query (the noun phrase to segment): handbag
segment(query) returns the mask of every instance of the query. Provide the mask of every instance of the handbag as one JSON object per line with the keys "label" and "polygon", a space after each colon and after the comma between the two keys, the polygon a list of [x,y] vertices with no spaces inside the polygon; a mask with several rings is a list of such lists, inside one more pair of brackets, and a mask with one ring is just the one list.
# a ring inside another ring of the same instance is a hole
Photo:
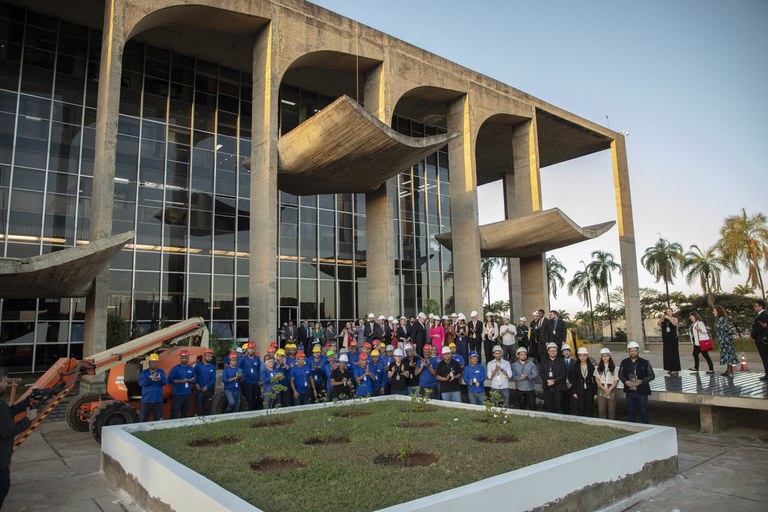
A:
{"label": "handbag", "polygon": [[711,339],[707,338],[708,339],[700,339],[699,342],[699,347],[702,352],[707,352],[713,350],[713,343]]}

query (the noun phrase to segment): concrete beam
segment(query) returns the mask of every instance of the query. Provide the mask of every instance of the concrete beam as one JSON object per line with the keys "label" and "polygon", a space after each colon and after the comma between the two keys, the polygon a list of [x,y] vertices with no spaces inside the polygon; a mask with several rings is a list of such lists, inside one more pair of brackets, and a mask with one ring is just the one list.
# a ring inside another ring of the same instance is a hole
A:
{"label": "concrete beam", "polygon": [[250,251],[249,270],[249,337],[256,342],[257,350],[263,353],[277,334],[277,214],[278,194],[277,179],[278,157],[277,150],[278,128],[278,110],[277,106],[279,85],[277,81],[276,57],[278,37],[278,25],[272,22],[258,34],[253,50],[252,145],[251,149],[250,196],[251,209],[249,247]]}
{"label": "concrete beam", "polygon": [[619,242],[621,261],[626,322],[628,339],[644,344],[642,333],[642,317],[640,303],[635,240],[629,174],[624,136],[619,135],[611,144],[611,150],[617,209],[617,221],[619,232]]}
{"label": "concrete beam", "polygon": [[480,239],[478,215],[477,184],[475,168],[474,128],[471,122],[469,98],[465,96],[448,104],[448,132],[460,132],[460,136],[453,139],[448,143],[449,163],[449,170],[451,181],[451,214],[452,232],[460,242],[453,248],[454,287],[455,307],[456,311],[482,310],[482,297]]}

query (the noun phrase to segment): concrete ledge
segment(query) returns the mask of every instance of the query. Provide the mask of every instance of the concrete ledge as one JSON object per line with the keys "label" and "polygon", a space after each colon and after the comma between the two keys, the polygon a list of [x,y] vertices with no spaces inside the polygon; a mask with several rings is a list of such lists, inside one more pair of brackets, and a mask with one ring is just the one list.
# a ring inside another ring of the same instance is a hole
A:
{"label": "concrete ledge", "polygon": [[[384,509],[388,512],[423,511],[438,509],[446,512],[500,508],[518,510],[593,510],[630,495],[648,486],[668,479],[677,474],[677,441],[675,428],[650,425],[642,425],[591,418],[582,418],[527,411],[507,410],[507,414],[545,417],[552,420],[588,423],[636,431],[630,436],[436,494]],[[150,423],[105,427],[102,434],[102,470],[114,484],[127,490],[140,503],[152,510],[218,510],[260,511],[253,506],[138,439],[131,433],[149,430],[170,428],[261,416],[264,410],[200,418],[190,418]],[[434,401],[434,405],[480,411],[480,406]],[[277,415],[324,407],[325,403],[278,410]],[[408,397],[388,396],[369,400],[400,400],[409,401]]]}

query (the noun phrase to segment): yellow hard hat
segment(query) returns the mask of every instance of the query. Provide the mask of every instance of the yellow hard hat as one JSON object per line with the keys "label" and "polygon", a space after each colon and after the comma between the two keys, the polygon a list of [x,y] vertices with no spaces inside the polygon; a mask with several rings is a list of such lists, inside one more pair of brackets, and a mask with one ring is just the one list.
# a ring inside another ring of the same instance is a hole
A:
{"label": "yellow hard hat", "polygon": [[278,349],[276,353],[276,355],[285,355],[286,353],[287,352],[283,349]]}
{"label": "yellow hard hat", "polygon": [[244,343],[242,346],[243,351],[248,349],[248,343]]}
{"label": "yellow hard hat", "polygon": [[375,349],[371,352],[371,356],[379,356],[379,351],[376,349]]}
{"label": "yellow hard hat", "polygon": [[149,361],[159,361],[159,355],[155,353],[149,355]]}
{"label": "yellow hard hat", "polygon": [[313,353],[317,353],[321,352],[321,349],[319,345],[315,345],[312,350]]}

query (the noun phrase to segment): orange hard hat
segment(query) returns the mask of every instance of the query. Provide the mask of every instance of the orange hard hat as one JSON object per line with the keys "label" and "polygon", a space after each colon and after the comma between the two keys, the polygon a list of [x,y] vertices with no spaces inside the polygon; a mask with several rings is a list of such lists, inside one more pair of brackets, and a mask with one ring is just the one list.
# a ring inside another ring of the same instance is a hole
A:
{"label": "orange hard hat", "polygon": [[185,349],[180,352],[180,356],[183,357],[189,357],[190,354],[188,350]]}

